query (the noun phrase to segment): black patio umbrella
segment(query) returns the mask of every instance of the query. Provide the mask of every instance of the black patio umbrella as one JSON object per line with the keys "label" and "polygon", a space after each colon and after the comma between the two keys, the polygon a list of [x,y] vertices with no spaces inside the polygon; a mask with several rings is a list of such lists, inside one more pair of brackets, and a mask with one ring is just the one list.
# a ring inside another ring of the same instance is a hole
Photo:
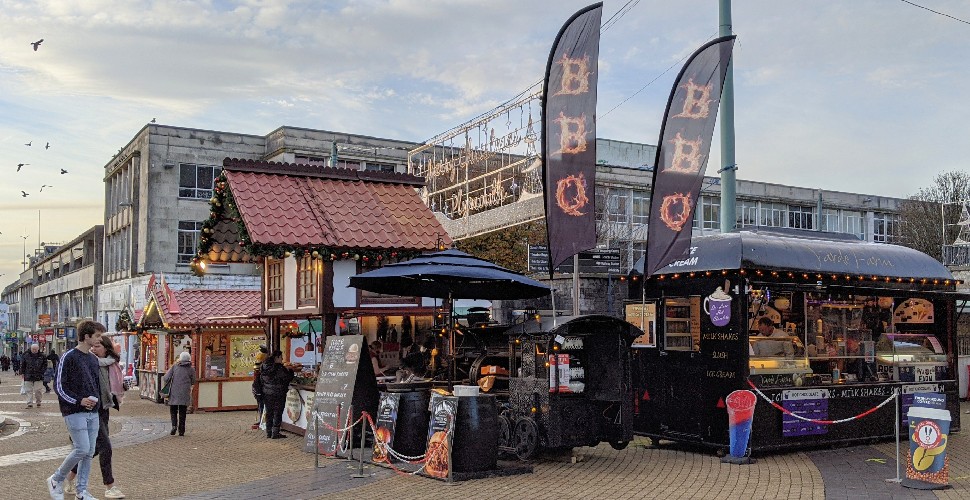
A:
{"label": "black patio umbrella", "polygon": [[[389,265],[350,278],[350,286],[375,293],[405,296],[415,296],[448,299],[449,304],[453,307],[453,299],[470,299],[503,300],[536,298],[550,294],[552,290],[546,285],[487,261],[453,249],[420,256],[408,261]],[[449,354],[451,358],[451,383],[456,379],[454,325],[449,320]]]}
{"label": "black patio umbrella", "polygon": [[430,254],[423,255],[408,261],[389,265],[350,278],[350,286],[371,292],[393,295],[459,299],[505,300],[536,298],[550,294],[550,288],[539,282],[482,259],[477,258],[455,249],[450,249]]}

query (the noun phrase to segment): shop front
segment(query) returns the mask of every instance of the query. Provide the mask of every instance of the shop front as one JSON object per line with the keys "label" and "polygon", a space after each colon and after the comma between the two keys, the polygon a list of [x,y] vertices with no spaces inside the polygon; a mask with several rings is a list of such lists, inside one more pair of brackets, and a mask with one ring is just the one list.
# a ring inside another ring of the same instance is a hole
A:
{"label": "shop front", "polygon": [[415,191],[425,183],[423,178],[403,174],[312,168],[302,165],[231,159],[225,159],[221,175],[214,182],[210,217],[204,222],[193,270],[203,275],[208,263],[259,263],[262,273],[262,288],[258,314],[267,321],[268,347],[284,352],[284,360],[296,373],[283,417],[283,429],[303,434],[306,426],[307,397],[314,391],[322,349],[328,336],[365,334],[369,346],[373,343],[384,369],[392,373],[400,359],[405,330],[413,339],[419,324],[429,329],[438,307],[429,299],[372,294],[349,287],[350,277],[451,244],[448,235]]}
{"label": "shop front", "polygon": [[154,290],[138,324],[140,356],[137,369],[139,389],[142,397],[158,402],[162,401],[159,392],[162,377],[177,360],[182,352],[189,352],[199,381],[193,391],[193,407],[198,410],[211,411],[246,409],[256,409],[251,389],[258,348],[266,343],[264,322],[258,318],[260,291],[234,290],[172,290],[164,287]]}
{"label": "shop front", "polygon": [[[649,437],[700,443],[720,449],[728,447],[728,420],[724,400],[734,390],[752,390],[758,397],[751,430],[751,448],[756,451],[889,439],[906,426],[905,413],[917,391],[946,394],[953,430],[959,430],[955,309],[957,283],[944,266],[926,255],[904,247],[776,231],[743,231],[694,239],[688,255],[660,270],[636,288],[627,309],[627,321],[645,325],[648,333],[633,346],[634,383],[637,393],[635,431]],[[895,422],[897,401],[903,418]]]}

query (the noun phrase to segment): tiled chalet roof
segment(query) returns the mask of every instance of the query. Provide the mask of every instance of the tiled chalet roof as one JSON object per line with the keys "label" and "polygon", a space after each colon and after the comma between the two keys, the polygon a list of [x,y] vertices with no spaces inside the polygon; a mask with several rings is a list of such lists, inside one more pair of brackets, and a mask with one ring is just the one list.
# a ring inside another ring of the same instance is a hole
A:
{"label": "tiled chalet roof", "polygon": [[342,248],[434,250],[439,237],[448,246],[451,242],[450,238],[427,206],[423,204],[415,189],[425,183],[422,178],[406,174],[372,172],[338,168],[231,159],[224,160],[224,171],[237,208],[253,243],[302,246],[323,246]]}
{"label": "tiled chalet roof", "polygon": [[[217,326],[247,328],[259,328],[264,326],[263,320],[251,317],[261,314],[261,290],[228,290],[194,289],[170,290],[172,299],[163,290],[151,292],[164,324],[167,328],[174,329]],[[152,321],[151,314],[143,319]]]}

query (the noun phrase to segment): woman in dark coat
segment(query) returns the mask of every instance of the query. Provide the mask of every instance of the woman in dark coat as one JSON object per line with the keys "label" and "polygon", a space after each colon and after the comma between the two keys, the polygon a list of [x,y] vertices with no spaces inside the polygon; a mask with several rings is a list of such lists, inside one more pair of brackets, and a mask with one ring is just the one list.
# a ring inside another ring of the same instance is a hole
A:
{"label": "woman in dark coat", "polygon": [[289,385],[295,374],[281,364],[282,352],[276,349],[262,366],[260,372],[260,379],[262,383],[262,388],[266,414],[266,428],[267,438],[277,439],[287,437],[279,432]]}
{"label": "woman in dark coat", "polygon": [[177,363],[170,368],[163,377],[162,382],[163,387],[171,379],[170,393],[167,404],[169,405],[172,427],[170,434],[174,435],[177,430],[180,436],[184,436],[187,408],[191,403],[191,391],[197,380],[195,369],[191,366],[190,353],[182,352]]}

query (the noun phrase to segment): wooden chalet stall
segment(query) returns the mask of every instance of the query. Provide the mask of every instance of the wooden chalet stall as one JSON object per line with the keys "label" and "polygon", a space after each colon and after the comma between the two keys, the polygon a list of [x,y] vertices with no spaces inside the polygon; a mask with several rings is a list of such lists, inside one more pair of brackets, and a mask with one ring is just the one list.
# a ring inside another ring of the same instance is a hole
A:
{"label": "wooden chalet stall", "polygon": [[[211,217],[204,224],[199,254],[192,266],[201,274],[209,264],[254,261],[261,265],[262,281],[261,313],[268,319],[267,330],[271,349],[281,349],[288,362],[300,362],[284,415],[284,428],[301,433],[306,425],[304,406],[309,406],[317,367],[327,335],[362,334],[370,341],[383,340],[385,360],[396,362],[399,339],[383,333],[409,331],[415,326],[432,324],[436,305],[432,299],[374,294],[349,287],[350,277],[392,262],[401,261],[451,243],[446,232],[415,191],[425,183],[423,178],[402,174],[227,158],[215,183]],[[321,331],[303,331],[300,325],[318,325]]]}
{"label": "wooden chalet stall", "polygon": [[251,390],[256,355],[260,345],[265,345],[265,321],[259,318],[260,291],[251,290],[172,290],[164,285],[150,289],[151,296],[138,325],[141,335],[141,355],[138,372],[138,383],[141,397],[158,402],[162,401],[158,393],[164,373],[175,363],[182,352],[190,352],[199,382],[193,389],[193,409],[213,411],[244,409],[256,409]]}
{"label": "wooden chalet stall", "polygon": [[[960,413],[957,393],[956,300],[964,298],[954,290],[958,282],[942,264],[916,250],[889,244],[869,243],[830,233],[759,228],[692,239],[689,254],[642,280],[643,258],[637,264],[631,291],[626,320],[644,325],[645,335],[633,343],[633,374],[637,405],[634,417],[635,432],[656,439],[670,439],[726,449],[730,440],[724,400],[732,391],[756,389],[788,411],[817,421],[808,422],[786,415],[760,397],[754,411],[750,447],[756,451],[854,443],[893,438],[898,427],[906,435],[906,412],[917,392],[945,393],[953,431],[960,431]],[[900,394],[901,421],[895,421],[894,401],[887,401],[895,393]],[[837,425],[815,422],[851,419]],[[763,317],[768,319],[761,333],[758,326]]]}

